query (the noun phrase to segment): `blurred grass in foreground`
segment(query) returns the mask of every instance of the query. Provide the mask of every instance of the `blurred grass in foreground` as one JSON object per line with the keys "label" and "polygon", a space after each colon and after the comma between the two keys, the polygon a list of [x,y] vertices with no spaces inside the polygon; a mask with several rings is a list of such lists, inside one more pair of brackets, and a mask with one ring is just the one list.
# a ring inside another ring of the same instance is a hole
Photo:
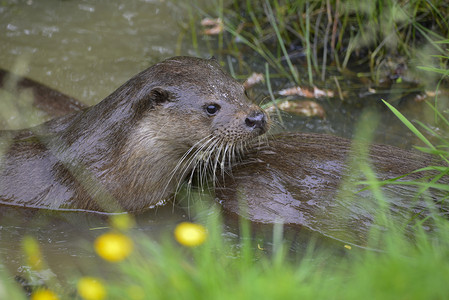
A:
{"label": "blurred grass in foreground", "polygon": [[[181,224],[190,228],[183,233],[169,233],[162,242],[153,240],[141,233],[122,233],[132,239],[135,246],[132,252],[120,261],[105,260],[110,264],[112,273],[105,274],[104,278],[89,277],[88,273],[79,277],[75,274],[68,274],[73,281],[61,284],[46,283],[47,288],[62,299],[72,299],[76,296],[80,299],[272,299],[445,299],[449,293],[449,220],[434,215],[436,227],[431,237],[421,226],[415,226],[415,237],[413,241],[394,231],[382,237],[383,251],[372,251],[349,246],[342,243],[338,252],[311,244],[305,252],[292,253],[289,249],[289,241],[284,239],[281,225],[274,225],[272,241],[270,248],[262,248],[252,237],[249,223],[241,219],[240,242],[230,241],[222,232],[223,225],[218,211],[198,219],[195,225]],[[19,288],[10,281],[1,280],[0,285],[0,299],[25,299]],[[199,236],[196,243],[182,242]],[[183,234],[191,234],[191,237],[178,238]],[[48,298],[32,298],[36,300],[48,300]],[[114,245],[117,251],[122,251]]]}

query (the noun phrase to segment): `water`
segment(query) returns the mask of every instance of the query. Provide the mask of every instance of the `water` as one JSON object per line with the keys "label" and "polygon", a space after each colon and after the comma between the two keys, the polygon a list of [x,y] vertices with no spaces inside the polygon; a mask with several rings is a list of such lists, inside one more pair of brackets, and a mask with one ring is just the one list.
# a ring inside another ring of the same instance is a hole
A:
{"label": "water", "polygon": [[[27,265],[27,261],[22,251],[22,239],[26,236],[32,236],[37,240],[42,251],[43,257],[48,267],[43,274],[52,278],[56,276],[60,279],[70,277],[74,277],[86,271],[98,276],[108,265],[95,254],[93,244],[95,238],[111,230],[109,215],[83,212],[58,212],[24,209],[2,206],[0,210],[0,250],[1,264],[0,269],[5,268],[13,275],[28,278],[30,274],[30,269]],[[135,226],[127,233],[131,236],[141,232],[155,240],[164,237],[173,231],[175,224],[190,219],[187,210],[169,205],[155,210],[148,211],[135,217]],[[42,272],[34,272],[33,284],[41,284]]]}
{"label": "water", "polygon": [[150,0],[146,1],[30,1],[3,1],[0,5],[0,66],[8,70],[17,69],[19,64],[25,64],[25,72],[28,76],[89,104],[94,104],[109,94],[122,83],[135,74],[158,61],[176,54],[187,55],[201,55],[206,53],[196,53],[189,41],[178,44],[184,30],[183,27],[187,21],[185,7],[173,1]]}
{"label": "water", "polygon": [[[176,55],[210,56],[209,44],[201,42],[196,50],[187,38],[185,29],[189,21],[186,7],[175,1],[152,0],[102,1],[91,0],[81,1],[29,1],[3,1],[0,5],[0,67],[18,72],[90,104],[95,104],[135,74],[158,61]],[[79,272],[78,266],[99,263],[91,245],[94,238],[107,230],[108,222],[106,217],[98,214],[49,212],[45,213],[2,207],[0,211],[0,259],[12,275],[22,275],[28,273],[20,247],[20,241],[26,235],[36,236],[52,269],[61,276],[67,272]],[[381,120],[375,133],[376,141],[407,147],[416,142],[412,135],[398,122],[392,114],[379,107],[379,97],[364,97],[362,102],[356,100],[364,84],[351,80],[343,89],[350,92],[345,101],[333,99],[319,101],[327,113],[326,119],[285,116],[287,130],[296,130],[329,133],[347,137],[353,137],[356,122],[360,121],[362,108],[370,107],[382,111]],[[139,216],[135,230],[142,231],[155,238],[161,234],[172,231],[177,222],[191,218],[188,209],[166,206]],[[411,118],[427,119],[421,105],[409,100],[402,105],[403,111]],[[264,86],[255,90],[260,99],[268,94]],[[253,66],[256,70],[261,63],[254,62]],[[280,88],[282,83],[273,83]],[[233,230],[228,228],[228,235]]]}

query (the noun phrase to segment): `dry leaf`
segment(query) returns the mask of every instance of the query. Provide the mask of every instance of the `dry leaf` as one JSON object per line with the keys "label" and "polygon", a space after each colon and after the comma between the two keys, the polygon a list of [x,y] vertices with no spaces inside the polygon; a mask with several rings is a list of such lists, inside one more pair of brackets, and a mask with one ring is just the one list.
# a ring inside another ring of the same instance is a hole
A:
{"label": "dry leaf", "polygon": [[417,94],[415,97],[415,101],[417,102],[421,102],[425,100],[428,96],[424,94]]}
{"label": "dry leaf", "polygon": [[264,77],[263,74],[259,73],[257,73],[253,72],[246,80],[243,84],[246,90],[247,89],[255,85],[260,82],[262,82],[264,81]]}
{"label": "dry leaf", "polygon": [[201,21],[201,25],[204,27],[210,27],[204,29],[203,34],[208,35],[217,35],[223,32],[223,23],[221,19],[219,18],[214,19],[208,18],[206,18]]}
{"label": "dry leaf", "polygon": [[283,96],[288,96],[295,95],[302,96],[308,98],[313,98],[315,99],[323,97],[332,97],[334,96],[334,92],[329,90],[323,90],[316,88],[315,86],[313,91],[309,90],[310,89],[302,88],[297,86],[279,91],[279,94]]}
{"label": "dry leaf", "polygon": [[304,94],[301,88],[299,87],[291,87],[293,88],[284,89],[280,91],[279,92],[280,95],[284,96],[288,96],[295,95],[304,96]]}
{"label": "dry leaf", "polygon": [[327,97],[332,97],[334,96],[334,92],[329,90],[321,90],[314,86],[314,98]]}
{"label": "dry leaf", "polygon": [[425,94],[429,97],[434,97],[441,94],[441,91],[436,92],[434,91],[427,91],[426,89]]}
{"label": "dry leaf", "polygon": [[415,96],[415,101],[417,102],[421,102],[427,99],[427,98],[431,98],[436,97],[436,96],[441,94],[441,91],[436,92],[434,91],[430,91],[426,90],[423,95],[422,93]]}
{"label": "dry leaf", "polygon": [[[293,114],[310,117],[318,117],[324,119],[325,117],[325,111],[323,107],[319,104],[313,101],[284,101],[277,105],[279,109]],[[274,105],[267,108],[266,111],[271,112],[275,111]]]}

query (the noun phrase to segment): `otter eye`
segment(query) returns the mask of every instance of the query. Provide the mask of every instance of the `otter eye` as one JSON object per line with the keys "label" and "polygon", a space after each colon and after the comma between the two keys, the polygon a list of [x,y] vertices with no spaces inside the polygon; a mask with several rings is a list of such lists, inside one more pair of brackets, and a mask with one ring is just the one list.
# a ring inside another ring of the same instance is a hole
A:
{"label": "otter eye", "polygon": [[216,115],[217,112],[219,111],[220,107],[218,104],[210,104],[205,107],[205,109],[206,113],[211,116]]}

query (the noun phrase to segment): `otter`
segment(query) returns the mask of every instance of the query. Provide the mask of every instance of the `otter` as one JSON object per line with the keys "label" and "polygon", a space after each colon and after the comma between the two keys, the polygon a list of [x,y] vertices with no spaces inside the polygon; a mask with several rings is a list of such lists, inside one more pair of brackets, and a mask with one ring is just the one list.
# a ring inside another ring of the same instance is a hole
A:
{"label": "otter", "polygon": [[15,94],[17,96],[20,92],[29,91],[31,92],[32,102],[32,107],[44,112],[48,117],[48,119],[62,116],[75,111],[79,111],[87,107],[80,101],[61,92],[51,88],[43,84],[31,79],[22,77],[16,74],[12,73],[0,68],[0,88]]}
{"label": "otter", "polygon": [[[301,228],[338,240],[355,245],[366,246],[368,242],[369,232],[374,228],[386,230],[376,219],[379,214],[381,205],[368,189],[359,183],[365,178],[358,166],[359,162],[372,164],[379,180],[396,178],[400,181],[425,179],[433,174],[424,171],[413,172],[436,162],[432,156],[387,145],[364,145],[370,150],[366,155],[348,139],[329,135],[297,132],[270,135],[261,143],[250,143],[251,136],[260,134],[268,129],[267,118],[259,108],[246,103],[244,113],[234,121],[250,138],[241,140],[235,151],[241,151],[238,155],[229,150],[221,150],[228,154],[228,158],[239,156],[239,163],[227,163],[227,169],[221,168],[224,155],[220,154],[213,159],[211,151],[218,144],[210,142],[204,144],[202,150],[197,146],[183,155],[194,157],[195,164],[209,163],[210,173],[215,173],[220,167],[223,174],[215,177],[215,198],[221,206],[227,220],[244,217],[248,219],[255,225],[268,225],[278,222],[284,223],[285,229],[297,232]],[[389,218],[398,224],[406,224],[413,220],[421,220],[428,216],[428,212],[434,208],[445,214],[449,213],[447,204],[437,202],[439,198],[434,191],[419,195],[414,187],[407,185],[388,185],[382,187],[382,191],[386,196]],[[78,123],[70,120],[74,116],[68,115],[68,121],[51,121],[43,131],[48,133],[51,128],[56,127],[54,131],[75,130],[61,128],[67,123]],[[163,107],[171,102],[159,104],[156,100],[156,107],[147,111],[152,117],[158,114],[157,110],[169,112]],[[139,194],[139,186],[121,185],[137,192],[129,191],[130,199],[141,199],[134,196]],[[210,102],[205,100],[203,89],[199,101],[207,111]],[[147,166],[137,164],[138,175],[142,175]],[[175,184],[173,181],[164,195],[172,194]],[[242,94],[241,86],[237,84],[237,95],[247,101]],[[65,187],[71,195],[79,191],[69,186]],[[154,183],[153,188],[158,188],[157,194],[166,187]],[[129,137],[141,136],[132,131],[128,130]],[[447,184],[449,180],[446,175],[439,181]],[[195,168],[201,173],[207,164]],[[84,197],[81,202],[73,201],[78,205],[87,203]],[[57,182],[61,191],[61,181],[63,177],[59,176]],[[170,150],[175,144],[168,143],[166,149]],[[64,207],[70,207],[68,201],[63,201]],[[97,113],[108,110],[104,108],[94,111]],[[18,190],[25,188],[16,185],[12,186]],[[229,145],[223,140],[222,149]],[[139,117],[141,127],[145,118]],[[172,114],[176,117],[180,113],[175,110]],[[193,168],[185,168],[185,175]],[[68,175],[72,173],[66,170],[61,173]],[[218,128],[222,125],[215,124],[211,128]],[[123,180],[118,183],[123,184],[130,181]],[[23,136],[28,131],[19,131]],[[123,97],[115,94],[114,99]],[[90,205],[89,209],[99,209]],[[55,122],[61,124],[48,126]],[[160,86],[156,84],[150,90]],[[165,177],[169,173],[163,170]],[[31,132],[31,136],[39,136]],[[98,137],[106,137],[105,133]],[[196,84],[195,80],[188,83]],[[183,89],[189,84],[184,83]],[[216,95],[215,91],[209,94]],[[235,82],[231,80],[233,87]],[[97,175],[98,169],[94,169]]]}
{"label": "otter", "polygon": [[[287,229],[296,230],[303,228],[340,241],[366,247],[373,228],[384,232],[390,226],[397,226],[410,237],[414,234],[410,225],[423,220],[435,211],[445,215],[449,214],[449,206],[444,202],[438,202],[446,198],[444,194],[436,191],[418,192],[418,187],[408,184],[394,184],[384,185],[380,189],[385,197],[386,204],[378,199],[362,182],[367,180],[360,164],[368,164],[372,166],[378,180],[388,180],[397,179],[398,183],[406,183],[412,180],[430,180],[437,174],[419,169],[433,165],[437,161],[431,155],[401,149],[387,145],[355,143],[348,139],[325,134],[307,133],[281,133],[269,138],[268,143],[249,147],[244,160],[232,168],[232,173],[218,178],[215,191],[216,200],[221,204],[228,218],[244,216],[254,224],[264,224],[283,223]],[[383,224],[381,219],[382,213],[386,214],[389,224]],[[449,179],[447,175],[437,182],[445,184],[449,183]],[[432,218],[428,218],[425,225],[431,228]]]}
{"label": "otter", "polygon": [[14,131],[2,131],[0,145],[2,156],[0,162],[0,204],[60,210],[69,209],[108,212],[144,210],[172,196],[181,182],[195,170],[199,172],[215,172],[220,168],[224,168],[244,151],[244,144],[268,131],[269,121],[265,112],[248,98],[242,85],[225,73],[216,60],[187,57],[174,57],[152,66],[133,77],[114,92],[96,105],[81,110],[46,122],[36,127]]}

